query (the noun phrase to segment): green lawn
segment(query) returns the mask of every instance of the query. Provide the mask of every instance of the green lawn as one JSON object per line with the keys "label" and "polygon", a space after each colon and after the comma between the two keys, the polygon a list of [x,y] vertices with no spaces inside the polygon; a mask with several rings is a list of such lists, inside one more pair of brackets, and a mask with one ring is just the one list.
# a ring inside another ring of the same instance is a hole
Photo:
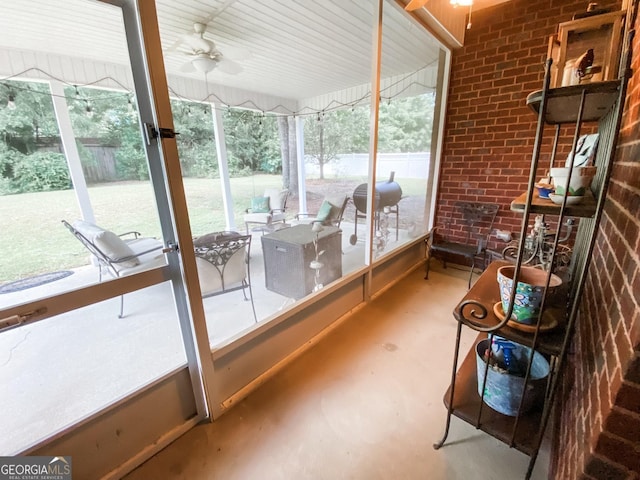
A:
{"label": "green lawn", "polygon": [[[73,190],[0,196],[0,244],[2,248],[2,260],[0,264],[0,283],[6,282],[46,272],[86,265],[88,260],[88,251],[61,225],[62,218],[72,222],[81,216]],[[150,182],[123,182],[98,185],[89,187],[89,194],[97,224],[117,233],[136,230],[147,236],[160,236],[160,225]],[[216,179],[197,179],[187,178],[184,182],[193,234],[197,235],[225,228],[220,182]],[[243,212],[250,204],[251,197],[263,194],[266,187],[281,188],[281,176],[257,175],[256,176],[231,179],[231,187],[235,205],[236,220],[241,226]]]}
{"label": "green lawn", "polygon": [[[0,263],[0,284],[41,273],[76,267],[88,264],[88,252],[61,224],[62,219],[72,222],[81,217],[73,190],[0,196],[0,244],[2,248],[2,259]],[[157,211],[150,182],[119,182],[89,187],[89,196],[98,225],[118,233],[136,230],[147,236],[161,236]],[[220,184],[219,179],[201,179],[185,178],[184,182],[193,236],[225,229],[225,224]],[[261,196],[266,188],[281,188],[281,176],[255,175],[250,177],[234,178],[230,180],[237,226],[241,231],[244,227],[242,217],[253,196]],[[311,180],[307,182],[309,210],[313,209],[312,202],[321,202],[325,194],[341,190],[350,195],[361,180],[340,178],[342,179]],[[424,196],[424,181],[403,179],[397,181],[401,183],[404,195]],[[294,195],[289,201],[287,211],[293,216],[297,211],[297,200]]]}

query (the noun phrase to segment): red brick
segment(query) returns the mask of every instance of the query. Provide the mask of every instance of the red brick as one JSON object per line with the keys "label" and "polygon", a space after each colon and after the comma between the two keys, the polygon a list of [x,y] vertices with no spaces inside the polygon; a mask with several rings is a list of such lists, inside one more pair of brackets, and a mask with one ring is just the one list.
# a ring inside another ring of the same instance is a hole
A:
{"label": "red brick", "polygon": [[635,445],[630,442],[624,441],[605,432],[599,438],[595,451],[602,456],[611,460],[616,463],[620,464],[633,471],[640,472],[640,445]]}
{"label": "red brick", "polygon": [[625,380],[636,384],[640,387],[640,354],[636,353],[634,358],[628,367],[627,372],[625,376]]}
{"label": "red brick", "polygon": [[610,433],[631,442],[635,442],[640,445],[640,414],[631,412],[617,408],[611,409],[611,411],[605,423],[605,430]]}
{"label": "red brick", "polygon": [[621,408],[624,408],[633,412],[640,412],[640,386],[625,382],[624,381],[616,395],[615,405]]}
{"label": "red brick", "polygon": [[625,468],[608,461],[607,459],[593,454],[586,465],[585,474],[597,479],[618,480],[624,480],[628,479],[630,472]]}

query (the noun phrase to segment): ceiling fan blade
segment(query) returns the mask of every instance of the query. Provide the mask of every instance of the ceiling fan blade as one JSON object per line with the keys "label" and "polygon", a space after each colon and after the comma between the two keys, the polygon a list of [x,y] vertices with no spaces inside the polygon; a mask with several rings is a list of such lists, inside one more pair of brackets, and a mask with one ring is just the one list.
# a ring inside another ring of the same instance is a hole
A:
{"label": "ceiling fan blade", "polygon": [[190,61],[181,65],[180,69],[179,67],[180,72],[187,73],[193,73],[197,71],[191,61]]}
{"label": "ceiling fan blade", "polygon": [[241,73],[243,70],[242,66],[232,60],[225,58],[220,59],[216,68],[220,71],[224,73],[235,75]]}
{"label": "ceiling fan blade", "polygon": [[252,58],[252,54],[251,51],[245,48],[232,46],[225,46],[220,48],[224,53],[226,57],[235,61],[241,62]]}
{"label": "ceiling fan blade", "polygon": [[405,10],[409,11],[413,11],[423,7],[427,4],[429,0],[412,0],[405,6]]}

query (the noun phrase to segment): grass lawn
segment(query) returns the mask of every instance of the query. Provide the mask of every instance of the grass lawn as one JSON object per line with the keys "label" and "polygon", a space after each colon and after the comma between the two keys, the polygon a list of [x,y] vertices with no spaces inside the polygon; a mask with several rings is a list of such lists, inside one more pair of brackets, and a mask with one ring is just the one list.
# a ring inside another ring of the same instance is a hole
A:
{"label": "grass lawn", "polygon": [[[33,275],[81,266],[88,264],[88,252],[61,224],[62,219],[72,222],[81,216],[73,190],[0,196],[0,244],[2,248],[2,259],[0,263],[0,284]],[[160,225],[150,182],[118,182],[89,186],[89,196],[98,225],[118,233],[136,230],[147,236],[160,237]],[[225,220],[219,179],[203,179],[185,178],[184,182],[193,236],[225,229]],[[252,196],[261,196],[266,188],[281,188],[281,177],[272,175],[255,175],[250,177],[234,178],[230,179],[237,227],[241,232],[244,228],[242,220],[245,209],[250,205]],[[308,192],[309,211],[313,211],[313,200],[320,202],[325,194],[340,188],[350,195],[360,180],[341,179],[309,180],[307,184]],[[401,182],[404,195],[424,195],[424,180],[396,180]],[[289,199],[287,210],[292,217],[298,210],[296,197]]]}
{"label": "grass lawn", "polygon": [[[61,224],[62,219],[72,222],[81,216],[73,190],[65,190],[0,196],[0,243],[3,247],[0,265],[0,284],[37,274],[86,265],[88,261],[88,252]],[[150,182],[117,182],[89,187],[89,196],[98,225],[118,233],[136,230],[147,236],[160,237],[160,226],[152,188]],[[193,235],[225,229],[225,223],[220,184],[218,179],[198,179],[186,178],[184,183]],[[250,204],[251,197],[263,194],[265,188],[282,186],[280,176],[256,175],[256,176],[231,179],[231,187],[235,205],[236,222],[241,225],[243,212]]]}

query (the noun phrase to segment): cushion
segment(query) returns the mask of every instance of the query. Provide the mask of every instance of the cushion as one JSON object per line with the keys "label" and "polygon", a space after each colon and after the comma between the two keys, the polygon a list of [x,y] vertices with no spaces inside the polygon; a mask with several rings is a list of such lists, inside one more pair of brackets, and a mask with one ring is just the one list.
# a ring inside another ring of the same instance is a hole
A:
{"label": "cushion", "polygon": [[326,200],[325,199],[321,205],[316,217],[317,220],[324,223],[325,222],[331,217],[331,213],[333,208],[332,204]]}
{"label": "cushion", "polygon": [[[106,230],[104,230],[94,236],[93,243],[108,257],[112,260],[114,260],[135,255],[135,253],[130,246],[114,233]],[[126,267],[132,267],[139,264],[138,258],[134,258],[123,262],[117,262],[119,266]]]}
{"label": "cushion", "polygon": [[95,236],[104,231],[105,230],[92,223],[81,220],[78,220],[73,223],[73,227],[80,233],[88,240],[93,243]]}
{"label": "cushion", "polygon": [[281,190],[273,188],[268,188],[270,189],[265,189],[264,195],[270,198],[270,206],[271,210],[280,210],[284,211],[285,207],[286,200],[288,195],[288,190]]}
{"label": "cushion", "polygon": [[251,213],[268,213],[270,210],[270,199],[267,195],[267,197],[253,197],[251,200]]}

